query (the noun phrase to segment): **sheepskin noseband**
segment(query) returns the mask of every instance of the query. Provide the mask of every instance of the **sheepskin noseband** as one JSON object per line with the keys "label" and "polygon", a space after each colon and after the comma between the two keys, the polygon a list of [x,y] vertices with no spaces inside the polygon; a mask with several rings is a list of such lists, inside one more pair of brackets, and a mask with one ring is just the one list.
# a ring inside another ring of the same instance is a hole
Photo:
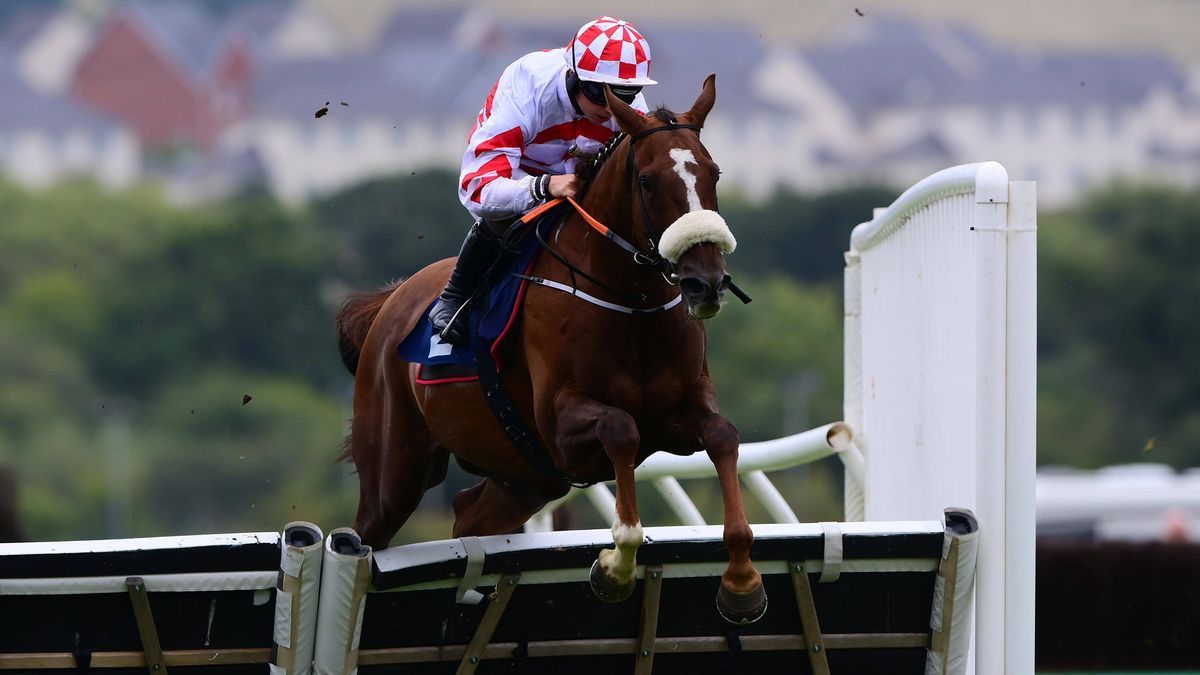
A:
{"label": "sheepskin noseband", "polygon": [[677,263],[680,257],[694,245],[707,242],[715,244],[724,253],[730,253],[736,249],[736,240],[722,217],[713,210],[697,210],[685,214],[679,218],[664,231],[659,242],[659,253],[673,264]]}

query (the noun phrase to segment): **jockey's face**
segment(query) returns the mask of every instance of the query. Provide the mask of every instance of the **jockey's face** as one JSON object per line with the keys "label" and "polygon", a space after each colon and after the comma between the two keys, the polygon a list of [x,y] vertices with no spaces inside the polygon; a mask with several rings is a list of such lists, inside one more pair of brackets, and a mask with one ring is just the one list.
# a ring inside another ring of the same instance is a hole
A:
{"label": "jockey's face", "polygon": [[612,116],[611,110],[607,106],[598,104],[592,101],[580,90],[575,93],[577,103],[585,118],[589,121],[596,124],[602,124],[608,121]]}

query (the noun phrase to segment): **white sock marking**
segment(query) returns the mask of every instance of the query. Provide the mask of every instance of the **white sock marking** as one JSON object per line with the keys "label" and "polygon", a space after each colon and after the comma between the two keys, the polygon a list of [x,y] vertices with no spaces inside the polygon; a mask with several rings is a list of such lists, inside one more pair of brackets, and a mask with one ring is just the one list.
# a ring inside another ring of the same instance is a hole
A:
{"label": "white sock marking", "polygon": [[674,169],[684,183],[687,190],[687,197],[690,210],[697,211],[702,209],[696,188],[696,176],[686,167],[686,163],[698,164],[691,150],[675,148],[670,150],[669,156],[675,161]]}
{"label": "white sock marking", "polygon": [[614,520],[612,532],[615,548],[601,550],[598,555],[601,566],[610,578],[616,578],[621,584],[633,579],[636,571],[636,552],[643,540],[643,531],[640,521],[631,526],[623,524],[618,518]]}

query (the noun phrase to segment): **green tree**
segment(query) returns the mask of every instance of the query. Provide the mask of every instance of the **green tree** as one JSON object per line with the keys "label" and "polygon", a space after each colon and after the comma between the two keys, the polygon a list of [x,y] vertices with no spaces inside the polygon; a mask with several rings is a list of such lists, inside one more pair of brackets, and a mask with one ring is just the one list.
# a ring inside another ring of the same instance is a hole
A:
{"label": "green tree", "polygon": [[1039,233],[1039,316],[1041,381],[1039,451],[1043,460],[1088,465],[1138,461],[1159,461],[1179,466],[1200,465],[1200,328],[1200,279],[1190,272],[1200,251],[1200,193],[1149,187],[1115,187],[1085,199],[1081,207],[1056,217],[1043,218]]}
{"label": "green tree", "polygon": [[101,489],[97,481],[97,458],[93,452],[105,402],[88,378],[87,370],[76,354],[23,328],[18,321],[9,320],[10,311],[0,311],[0,465],[8,465],[19,488],[20,510],[27,536],[39,538],[68,538],[90,530],[95,534],[103,516]]}
{"label": "green tree", "polygon": [[177,214],[172,228],[155,247],[139,250],[124,261],[119,279],[99,299],[103,313],[99,339],[80,346],[104,386],[139,397],[181,374],[196,374],[216,364],[237,367],[250,374],[287,373],[315,383],[329,383],[337,370],[332,325],[332,307],[322,303],[321,284],[324,270],[328,268],[326,250],[316,232],[301,219],[268,202],[246,202],[218,208]]}
{"label": "green tree", "polygon": [[843,265],[842,253],[848,248],[850,233],[855,225],[872,219],[872,208],[889,205],[898,193],[888,188],[864,186],[815,195],[805,195],[781,191],[763,203],[748,203],[734,196],[721,199],[721,210],[738,240],[738,249],[729,261],[735,273],[739,270],[751,270],[765,274],[786,274],[803,281],[841,283]]}
{"label": "green tree", "polygon": [[410,275],[432,262],[456,255],[471,222],[470,216],[457,200],[455,173],[443,170],[426,170],[406,175],[371,180],[313,202],[311,206],[314,219],[335,243],[335,275],[351,289],[364,290],[382,286],[394,279]]}
{"label": "green tree", "polygon": [[179,217],[179,212],[165,203],[156,193],[144,188],[111,195],[88,182],[69,182],[38,192],[31,192],[0,182],[0,212],[5,216],[0,232],[0,294],[34,276],[54,272],[72,276],[87,286],[102,289],[114,283],[124,259],[155,247]]}
{"label": "green tree", "polygon": [[[745,278],[738,280],[755,299],[749,306],[731,300],[722,313],[708,322],[710,372],[716,385],[721,411],[739,428],[743,442],[770,440],[842,419],[842,311],[840,286],[803,283],[777,272],[771,276]],[[834,457],[773,474],[772,480],[797,510],[798,518],[811,521],[841,518],[842,511],[841,463]],[[687,487],[710,522],[721,522],[721,497],[714,481],[691,481]],[[747,512],[753,523],[768,519],[768,514],[754,498],[746,497]],[[741,248],[730,257],[730,265],[736,264]]]}
{"label": "green tree", "polygon": [[308,520],[327,526],[349,524],[353,517],[358,484],[349,474],[349,467],[336,462],[346,414],[339,403],[299,379],[276,376],[248,377],[242,372],[216,369],[170,383],[144,411],[137,425],[139,506],[154,515],[157,532],[198,532],[233,529],[274,530],[290,520]]}
{"label": "green tree", "polygon": [[789,418],[798,426],[809,427],[841,419],[842,387],[842,320],[840,294],[834,287],[803,285],[785,276],[742,279],[744,287],[755,299],[749,306],[732,301],[719,315],[708,322],[710,371],[717,386],[722,412],[735,422],[746,441],[765,440],[804,430],[784,427]]}

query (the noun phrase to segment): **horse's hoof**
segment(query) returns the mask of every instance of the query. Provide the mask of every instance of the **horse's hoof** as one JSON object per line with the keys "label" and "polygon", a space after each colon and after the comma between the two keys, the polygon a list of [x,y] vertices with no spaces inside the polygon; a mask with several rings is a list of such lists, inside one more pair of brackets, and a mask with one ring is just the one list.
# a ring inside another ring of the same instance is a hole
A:
{"label": "horse's hoof", "polygon": [[607,603],[616,603],[627,599],[633,592],[635,585],[635,581],[623,586],[612,583],[605,573],[598,560],[595,560],[591,568],[590,577],[590,586],[595,596],[600,600]]}
{"label": "horse's hoof", "polygon": [[725,620],[735,625],[744,625],[756,622],[765,614],[767,607],[767,597],[764,589],[761,584],[754,590],[747,593],[737,593],[727,590],[722,583],[718,590],[716,602],[718,611]]}

